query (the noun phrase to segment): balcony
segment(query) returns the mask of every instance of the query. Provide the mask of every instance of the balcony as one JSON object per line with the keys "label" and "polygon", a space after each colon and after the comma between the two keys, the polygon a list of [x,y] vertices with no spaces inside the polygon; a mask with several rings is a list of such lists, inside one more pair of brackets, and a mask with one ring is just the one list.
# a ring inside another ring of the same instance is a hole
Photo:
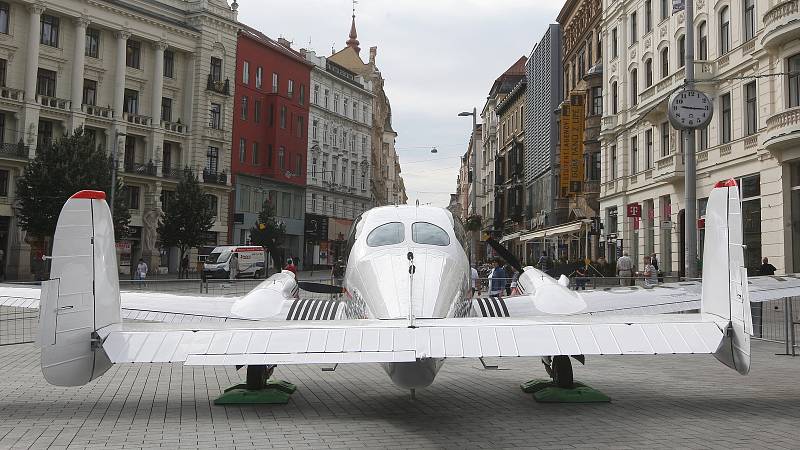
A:
{"label": "balcony", "polygon": [[203,170],[203,181],[206,183],[223,185],[227,185],[227,175],[224,171],[220,172],[212,172],[207,170]]}
{"label": "balcony", "polygon": [[102,107],[94,105],[83,104],[81,108],[83,112],[89,116],[105,119],[111,120],[114,116],[113,110],[108,107]]}
{"label": "balcony", "polygon": [[17,102],[21,102],[24,98],[24,94],[21,89],[17,89],[5,87],[0,87],[0,98]]}
{"label": "balcony", "polygon": [[767,11],[763,16],[764,29],[761,41],[762,46],[766,49],[774,49],[786,43],[800,39],[800,20],[798,20],[798,14],[800,14],[800,0],[788,0],[779,3]]}
{"label": "balcony", "polygon": [[123,119],[131,124],[143,126],[149,126],[151,122],[151,117],[125,112],[123,114]]}
{"label": "balcony", "polygon": [[584,193],[587,194],[599,194],[600,192],[600,181],[598,180],[589,180],[584,183]]}
{"label": "balcony", "polygon": [[141,175],[150,176],[157,176],[157,170],[155,164],[151,161],[147,163],[140,163],[128,162],[126,161],[123,166],[125,173]]}
{"label": "balcony", "polygon": [[794,107],[769,117],[766,122],[767,128],[762,145],[767,151],[780,151],[800,145],[800,107]]}
{"label": "balcony", "polygon": [[37,102],[41,105],[46,107],[60,110],[65,111],[69,111],[71,107],[71,100],[41,95],[37,95]]}
{"label": "balcony", "polygon": [[229,96],[230,94],[230,82],[228,78],[223,81],[215,81],[212,76],[213,75],[209,73],[207,81],[207,90],[213,92],[224,95]]}
{"label": "balcony", "polygon": [[165,178],[175,179],[179,179],[183,176],[184,169],[176,166],[163,166],[162,169],[162,176]]}
{"label": "balcony", "polygon": [[654,170],[653,171],[653,177],[654,181],[670,182],[683,179],[684,171],[684,165],[682,155],[673,153],[656,161]]}
{"label": "balcony", "polygon": [[169,132],[180,134],[184,134],[187,129],[186,125],[179,122],[170,122],[161,120],[161,127],[165,130]]}
{"label": "balcony", "polygon": [[29,149],[21,141],[18,143],[6,143],[0,144],[0,157],[13,158],[28,159],[29,155]]}
{"label": "balcony", "polygon": [[601,133],[605,131],[612,130],[616,128],[618,120],[616,115],[610,115],[602,117]]}

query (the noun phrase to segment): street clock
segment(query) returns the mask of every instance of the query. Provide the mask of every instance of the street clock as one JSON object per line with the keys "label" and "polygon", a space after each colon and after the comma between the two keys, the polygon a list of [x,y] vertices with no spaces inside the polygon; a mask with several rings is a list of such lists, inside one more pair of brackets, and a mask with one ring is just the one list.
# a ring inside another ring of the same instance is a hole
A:
{"label": "street clock", "polygon": [[673,127],[677,129],[693,129],[702,128],[708,125],[713,115],[713,103],[706,94],[699,91],[688,89],[684,89],[671,95],[668,108],[668,118]]}

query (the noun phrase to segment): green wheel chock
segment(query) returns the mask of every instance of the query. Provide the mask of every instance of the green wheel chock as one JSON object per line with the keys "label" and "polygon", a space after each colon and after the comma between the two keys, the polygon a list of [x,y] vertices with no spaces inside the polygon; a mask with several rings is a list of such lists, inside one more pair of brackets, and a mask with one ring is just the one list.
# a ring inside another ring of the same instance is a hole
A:
{"label": "green wheel chock", "polygon": [[535,379],[520,385],[521,389],[526,393],[532,393],[534,398],[537,402],[548,403],[601,403],[610,402],[611,398],[599,391],[579,382],[574,382],[574,387],[569,389],[557,387],[551,380]]}
{"label": "green wheel chock", "polygon": [[296,385],[287,381],[279,380],[274,380],[270,379],[266,381],[266,388],[270,390],[270,388],[279,390],[288,394],[293,394],[297,389]]}
{"label": "green wheel chock", "polygon": [[269,387],[258,390],[250,390],[243,388],[235,387],[227,390],[220,396],[214,400],[214,405],[236,405],[259,404],[288,404],[291,395],[279,389]]}

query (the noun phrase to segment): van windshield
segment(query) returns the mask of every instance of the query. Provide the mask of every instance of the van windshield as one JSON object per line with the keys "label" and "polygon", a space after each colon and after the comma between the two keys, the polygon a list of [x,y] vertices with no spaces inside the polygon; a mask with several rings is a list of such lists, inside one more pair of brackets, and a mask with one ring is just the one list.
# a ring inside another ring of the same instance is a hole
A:
{"label": "van windshield", "polygon": [[213,252],[208,256],[207,261],[209,263],[223,263],[227,261],[230,257],[231,253],[230,251],[225,251],[221,252]]}

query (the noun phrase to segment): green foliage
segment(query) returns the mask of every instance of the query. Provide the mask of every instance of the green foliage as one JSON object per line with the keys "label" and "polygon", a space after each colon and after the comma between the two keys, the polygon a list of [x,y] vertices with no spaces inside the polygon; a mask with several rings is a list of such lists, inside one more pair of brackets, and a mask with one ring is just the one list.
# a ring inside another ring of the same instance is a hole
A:
{"label": "green foliage", "polygon": [[[109,199],[113,167],[112,156],[94,145],[91,136],[78,127],[71,135],[64,136],[48,146],[40,149],[35,159],[27,165],[22,176],[17,181],[17,201],[15,205],[20,226],[35,239],[43,239],[53,236],[61,209],[68,198],[80,190],[97,190],[104,191]],[[126,203],[122,195],[117,195],[114,201],[114,223],[116,240],[121,240],[128,236],[130,216]],[[123,186],[118,177],[116,191],[120,192]]]}
{"label": "green foliage", "polygon": [[201,189],[197,176],[190,170],[186,169],[183,176],[176,189],[175,196],[164,207],[164,213],[159,221],[158,232],[161,247],[179,247],[181,260],[188,249],[198,247],[204,244],[206,234],[214,224],[214,218],[216,214],[208,197]]}
{"label": "green foliage", "polygon": [[286,234],[285,225],[277,221],[275,217],[274,209],[269,201],[265,201],[259,214],[258,220],[250,230],[250,237],[251,241],[254,245],[258,245],[266,249],[272,256],[275,267],[278,268],[282,267],[282,261],[278,260],[279,254],[278,249],[285,240]]}

